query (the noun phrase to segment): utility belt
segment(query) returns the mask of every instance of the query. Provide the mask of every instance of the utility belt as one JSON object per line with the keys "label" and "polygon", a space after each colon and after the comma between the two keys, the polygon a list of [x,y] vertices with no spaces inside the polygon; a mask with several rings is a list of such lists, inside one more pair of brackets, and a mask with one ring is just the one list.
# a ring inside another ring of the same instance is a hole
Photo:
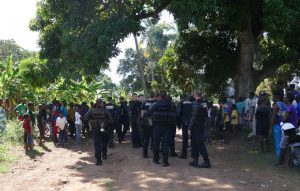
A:
{"label": "utility belt", "polygon": [[151,126],[153,126],[153,122],[152,117],[144,117],[144,112],[145,114],[146,110],[141,110],[142,125],[145,126],[153,127]]}
{"label": "utility belt", "polygon": [[155,124],[159,124],[172,125],[177,123],[177,114],[174,112],[155,112],[153,115],[153,121]]}
{"label": "utility belt", "polygon": [[153,125],[153,121],[151,117],[147,117],[143,118],[143,125],[146,126],[152,127]]}
{"label": "utility belt", "polygon": [[102,120],[89,120],[90,125],[91,125],[93,133],[94,132],[107,132],[109,127],[107,122]]}

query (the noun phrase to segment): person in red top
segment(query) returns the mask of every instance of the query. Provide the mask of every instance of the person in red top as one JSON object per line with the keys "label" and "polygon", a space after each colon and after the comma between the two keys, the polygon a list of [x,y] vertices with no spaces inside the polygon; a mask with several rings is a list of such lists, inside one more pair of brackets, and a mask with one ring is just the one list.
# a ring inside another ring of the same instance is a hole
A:
{"label": "person in red top", "polygon": [[30,115],[28,114],[24,114],[23,117],[24,121],[23,119],[24,136],[24,147],[26,152],[27,152],[31,150],[32,150],[33,142],[32,135],[32,131]]}

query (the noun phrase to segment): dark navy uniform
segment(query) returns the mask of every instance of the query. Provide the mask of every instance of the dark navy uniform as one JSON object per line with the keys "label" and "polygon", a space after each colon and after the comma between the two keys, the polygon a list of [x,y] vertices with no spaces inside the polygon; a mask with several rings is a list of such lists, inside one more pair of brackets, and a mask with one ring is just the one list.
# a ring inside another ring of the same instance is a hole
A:
{"label": "dark navy uniform", "polygon": [[102,154],[104,161],[107,157],[107,148],[109,137],[109,133],[108,135],[109,129],[109,121],[111,121],[111,117],[109,112],[108,112],[103,108],[97,107],[96,109],[92,110],[91,110],[85,114],[84,119],[88,121],[91,125],[94,138],[94,140],[95,156],[97,161],[96,165],[100,165],[102,164],[102,160],[101,155]]}
{"label": "dark navy uniform", "polygon": [[182,131],[182,149],[181,153],[180,158],[187,158],[187,150],[188,146],[189,134],[188,129],[192,114],[192,102],[187,98],[184,99],[184,100],[179,103],[180,112],[179,113],[180,120]]}
{"label": "dark navy uniform", "polygon": [[[152,117],[143,117],[142,119],[143,137],[143,157],[146,158],[147,158],[148,152],[148,148],[150,140],[150,138],[152,143],[151,146],[151,150],[153,147],[152,133],[153,131],[153,122]],[[157,101],[155,100],[145,100],[147,101],[143,103],[142,108],[142,113],[143,113],[147,112],[152,105]]]}
{"label": "dark navy uniform", "polygon": [[108,146],[111,148],[115,147],[114,146],[114,130],[116,129],[119,140],[120,140],[121,136],[120,129],[118,127],[118,120],[119,116],[118,109],[112,102],[108,102],[105,107],[108,112],[109,112],[112,117],[112,120],[110,124],[109,133],[109,139]]}
{"label": "dark navy uniform", "polygon": [[124,141],[128,130],[129,130],[129,117],[127,101],[121,101],[119,104],[119,115],[120,113],[119,121],[118,125],[119,125],[121,136],[121,141]]}
{"label": "dark navy uniform", "polygon": [[[82,123],[82,132],[85,137],[90,136],[89,124],[88,123],[86,120],[83,120]],[[89,107],[88,106],[84,101],[81,105],[81,109],[80,113],[82,117],[83,116],[89,111]]]}
{"label": "dark navy uniform", "polygon": [[[192,115],[191,120],[189,126],[190,131],[191,129],[191,138],[192,154],[193,162],[190,163],[191,166],[199,167],[204,168],[209,168],[210,166],[210,162],[208,158],[208,155],[206,147],[204,142],[207,140],[205,132],[207,116],[208,116],[207,107],[207,101],[206,103],[203,99],[199,99],[195,101],[194,100],[192,107]],[[203,157],[204,163],[199,166],[198,165],[199,152]]]}
{"label": "dark navy uniform", "polygon": [[130,101],[129,106],[129,111],[131,123],[131,129],[132,129],[131,133],[132,143],[134,148],[138,148],[142,146],[140,134],[139,125],[140,116],[141,108],[141,102],[137,101]]}
{"label": "dark navy uniform", "polygon": [[159,146],[162,139],[163,147],[162,151],[163,153],[163,166],[167,166],[169,165],[168,161],[169,149],[171,134],[171,130],[172,126],[176,125],[177,118],[177,114],[175,109],[171,103],[169,101],[165,100],[159,100],[149,108],[149,109],[145,114],[145,116],[150,116],[154,117],[152,118],[154,123],[153,132],[153,139],[154,143],[153,148],[153,162],[157,164],[159,163]]}

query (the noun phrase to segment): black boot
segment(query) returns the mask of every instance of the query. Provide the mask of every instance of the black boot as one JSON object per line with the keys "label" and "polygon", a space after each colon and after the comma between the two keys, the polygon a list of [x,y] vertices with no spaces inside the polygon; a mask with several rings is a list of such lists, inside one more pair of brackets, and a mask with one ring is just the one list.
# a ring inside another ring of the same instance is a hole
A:
{"label": "black boot", "polygon": [[206,160],[206,161],[202,163],[202,164],[197,167],[201,168],[211,168],[211,165],[209,160]]}
{"label": "black boot", "polygon": [[102,156],[103,160],[107,160],[107,153],[103,153]]}
{"label": "black boot", "polygon": [[114,140],[110,140],[108,144],[108,147],[112,149],[116,147],[115,146]]}
{"label": "black boot", "polygon": [[168,167],[170,164],[167,162],[163,162],[162,168],[163,167]]}
{"label": "black boot", "polygon": [[143,158],[148,158],[147,150],[146,152],[144,149],[143,154]]}
{"label": "black boot", "polygon": [[177,158],[183,159],[187,159],[187,154],[183,153],[181,153],[181,155]]}
{"label": "black boot", "polygon": [[177,157],[179,155],[175,152],[171,152],[169,156],[172,157]]}
{"label": "black boot", "polygon": [[102,165],[102,161],[101,160],[97,160],[96,165],[97,166],[101,166]]}
{"label": "black boot", "polygon": [[198,167],[198,158],[193,158],[193,161],[189,163],[189,165],[194,167]]}
{"label": "black boot", "polygon": [[155,159],[153,159],[153,163],[155,164],[159,164],[159,160]]}

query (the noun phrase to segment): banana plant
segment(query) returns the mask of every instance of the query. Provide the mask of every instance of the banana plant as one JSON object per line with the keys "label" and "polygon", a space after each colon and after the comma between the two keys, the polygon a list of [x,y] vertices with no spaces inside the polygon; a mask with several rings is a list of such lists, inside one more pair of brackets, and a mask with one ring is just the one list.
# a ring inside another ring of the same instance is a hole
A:
{"label": "banana plant", "polygon": [[6,99],[7,99],[7,108],[9,112],[8,111],[9,118],[12,114],[12,110],[17,101],[20,97],[24,96],[24,89],[25,85],[23,84],[21,79],[19,75],[18,74],[18,68],[14,68],[13,65],[12,55],[11,55],[6,63],[1,63],[4,69],[4,70],[0,78],[0,87],[1,91],[0,92],[0,96]]}

